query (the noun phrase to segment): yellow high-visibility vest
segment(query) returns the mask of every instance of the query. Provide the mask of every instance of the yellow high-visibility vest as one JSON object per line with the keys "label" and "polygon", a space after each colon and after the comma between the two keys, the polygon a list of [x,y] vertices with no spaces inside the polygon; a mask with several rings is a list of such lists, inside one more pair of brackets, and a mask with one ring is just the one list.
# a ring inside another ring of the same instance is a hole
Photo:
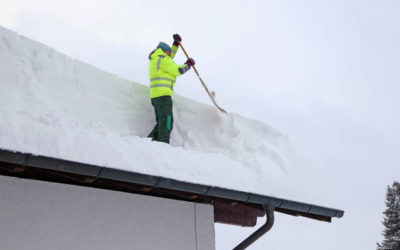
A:
{"label": "yellow high-visibility vest", "polygon": [[149,65],[150,91],[150,98],[154,98],[162,96],[173,96],[173,88],[176,81],[176,77],[181,75],[178,69],[187,65],[185,64],[181,66],[177,64],[172,60],[178,50],[178,46],[172,46],[171,55],[172,56],[168,56],[161,48],[155,50],[149,57],[150,60]]}

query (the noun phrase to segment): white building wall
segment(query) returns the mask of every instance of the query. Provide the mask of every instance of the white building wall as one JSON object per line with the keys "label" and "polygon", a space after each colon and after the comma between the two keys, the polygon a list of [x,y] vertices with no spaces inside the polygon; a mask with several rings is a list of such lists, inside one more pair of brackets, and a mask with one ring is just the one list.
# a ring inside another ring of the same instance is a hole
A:
{"label": "white building wall", "polygon": [[215,249],[215,237],[212,205],[207,205],[106,190],[17,178],[12,177],[0,176],[0,250],[42,250],[46,249],[63,250],[78,249],[85,250],[129,250],[181,250],[208,250]]}

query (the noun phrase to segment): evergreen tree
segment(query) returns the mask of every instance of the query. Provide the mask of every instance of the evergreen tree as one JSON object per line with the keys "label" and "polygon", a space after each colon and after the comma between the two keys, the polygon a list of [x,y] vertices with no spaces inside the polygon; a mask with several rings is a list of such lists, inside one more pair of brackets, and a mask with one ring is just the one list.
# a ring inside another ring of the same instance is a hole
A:
{"label": "evergreen tree", "polygon": [[388,186],[386,196],[386,202],[385,200],[386,208],[384,212],[383,211],[384,217],[383,224],[385,228],[382,234],[384,237],[383,242],[377,244],[377,250],[400,250],[400,186],[399,182],[395,181],[392,186]]}

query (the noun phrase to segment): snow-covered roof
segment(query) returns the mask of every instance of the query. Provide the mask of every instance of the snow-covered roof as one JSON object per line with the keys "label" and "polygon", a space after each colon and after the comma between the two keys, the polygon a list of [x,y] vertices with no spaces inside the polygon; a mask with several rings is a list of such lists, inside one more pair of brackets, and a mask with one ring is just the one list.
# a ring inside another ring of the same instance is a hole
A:
{"label": "snow-covered roof", "polygon": [[52,49],[0,27],[0,122],[0,148],[2,149],[88,164],[191,183],[250,193],[325,206],[333,205],[324,189],[323,179],[297,158],[287,137],[277,130],[263,123],[233,114],[224,115],[212,106],[199,103],[178,95],[174,95],[174,127],[171,138],[171,145],[151,141],[146,136],[155,124],[154,115],[146,86],[125,80],[59,53]]}

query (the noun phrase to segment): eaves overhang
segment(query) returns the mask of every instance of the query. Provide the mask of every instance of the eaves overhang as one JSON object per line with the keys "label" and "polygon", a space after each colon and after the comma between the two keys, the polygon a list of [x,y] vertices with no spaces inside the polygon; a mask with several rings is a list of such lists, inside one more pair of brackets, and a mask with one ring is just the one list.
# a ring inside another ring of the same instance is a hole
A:
{"label": "eaves overhang", "polygon": [[99,166],[25,153],[15,152],[0,149],[0,174],[5,175],[71,184],[137,193],[168,198],[213,204],[216,222],[245,226],[254,226],[258,217],[264,216],[265,212],[263,208],[267,205],[273,206],[276,212],[330,222],[332,218],[340,218],[344,215],[344,211],[336,209],[269,196],[233,190],[212,186],[192,183],[156,176],[120,170]]}

